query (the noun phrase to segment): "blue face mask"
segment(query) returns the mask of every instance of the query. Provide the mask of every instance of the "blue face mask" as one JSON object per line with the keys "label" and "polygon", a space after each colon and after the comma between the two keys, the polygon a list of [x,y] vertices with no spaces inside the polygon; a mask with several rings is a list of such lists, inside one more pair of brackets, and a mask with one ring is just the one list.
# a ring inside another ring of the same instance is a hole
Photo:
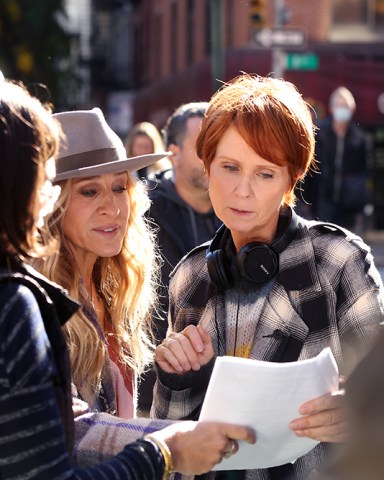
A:
{"label": "blue face mask", "polygon": [[333,110],[333,114],[332,114],[334,121],[345,123],[349,122],[352,116],[352,111],[347,107],[337,107]]}

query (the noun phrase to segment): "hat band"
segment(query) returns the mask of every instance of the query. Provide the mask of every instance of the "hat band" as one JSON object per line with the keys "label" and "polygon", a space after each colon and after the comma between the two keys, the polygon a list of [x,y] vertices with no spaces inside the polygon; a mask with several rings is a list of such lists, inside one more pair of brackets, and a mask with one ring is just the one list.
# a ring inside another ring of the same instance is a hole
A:
{"label": "hat band", "polygon": [[64,173],[82,168],[90,167],[108,163],[116,161],[121,160],[118,150],[114,148],[105,148],[92,151],[89,151],[71,155],[57,159],[57,163],[56,168],[57,174]]}

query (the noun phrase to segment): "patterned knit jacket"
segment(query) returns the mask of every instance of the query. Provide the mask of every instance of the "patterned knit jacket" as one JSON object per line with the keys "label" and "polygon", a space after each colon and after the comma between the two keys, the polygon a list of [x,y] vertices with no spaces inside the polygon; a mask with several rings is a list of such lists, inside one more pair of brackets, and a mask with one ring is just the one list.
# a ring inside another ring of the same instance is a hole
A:
{"label": "patterned knit jacket", "polygon": [[[0,268],[0,282],[8,283],[13,282],[27,286],[33,293],[38,303],[44,324],[45,329],[50,342],[57,370],[53,379],[55,387],[56,398],[65,430],[68,452],[72,453],[73,447],[74,435],[71,388],[70,362],[65,340],[61,328],[75,312],[79,306],[78,304],[67,296],[66,291],[59,286],[49,281],[35,270],[24,264],[20,264],[19,270],[10,274],[5,268]],[[5,305],[1,306],[5,309]]]}
{"label": "patterned knit jacket", "polygon": [[[256,332],[250,358],[266,361],[279,362],[302,360],[316,356],[326,347],[330,347],[336,360],[341,374],[347,374],[351,366],[352,356],[367,349],[375,337],[384,319],[384,293],[382,281],[373,261],[370,249],[361,239],[352,233],[333,226],[305,220],[299,217],[297,231],[292,241],[279,256],[279,269],[257,322]],[[225,351],[225,294],[217,290],[211,280],[207,269],[206,254],[207,245],[202,245],[191,252],[178,264],[173,273],[170,285],[170,304],[169,317],[170,327],[178,333],[190,324],[201,324],[210,334],[216,353]],[[192,372],[182,376],[167,374],[159,369],[151,415],[156,418],[191,419],[198,418],[213,366],[214,360],[197,372]],[[319,470],[325,459],[326,444],[319,444],[310,452],[296,461],[293,466],[276,467],[266,470],[248,470],[235,478],[264,480],[293,478],[303,479],[313,472]],[[218,472],[209,474],[205,478],[229,478]]]}

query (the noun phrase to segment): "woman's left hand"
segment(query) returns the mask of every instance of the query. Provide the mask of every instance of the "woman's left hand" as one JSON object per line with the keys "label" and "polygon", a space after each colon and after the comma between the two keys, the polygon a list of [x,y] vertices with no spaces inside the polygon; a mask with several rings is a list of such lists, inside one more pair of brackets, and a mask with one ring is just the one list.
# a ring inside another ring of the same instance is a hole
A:
{"label": "woman's left hand", "polygon": [[301,405],[299,412],[303,417],[294,420],[288,425],[298,437],[307,437],[322,442],[335,442],[337,443],[345,441],[347,433],[347,427],[344,389],[339,391],[316,398]]}
{"label": "woman's left hand", "polygon": [[184,374],[192,370],[197,371],[203,366],[207,364],[214,356],[214,351],[210,335],[205,331],[201,325],[196,326],[192,325],[188,325],[183,331],[179,333],[171,332],[156,349],[155,354],[155,358],[156,362],[161,369],[167,373]]}

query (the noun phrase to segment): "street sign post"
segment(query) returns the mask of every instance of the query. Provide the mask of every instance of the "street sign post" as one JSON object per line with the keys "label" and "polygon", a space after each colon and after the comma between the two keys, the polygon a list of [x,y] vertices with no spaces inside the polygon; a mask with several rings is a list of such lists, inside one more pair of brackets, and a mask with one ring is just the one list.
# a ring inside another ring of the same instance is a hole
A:
{"label": "street sign post", "polygon": [[307,45],[307,38],[305,30],[284,28],[263,28],[265,29],[258,30],[253,33],[253,43],[260,47],[269,48],[296,49],[305,48]]}

